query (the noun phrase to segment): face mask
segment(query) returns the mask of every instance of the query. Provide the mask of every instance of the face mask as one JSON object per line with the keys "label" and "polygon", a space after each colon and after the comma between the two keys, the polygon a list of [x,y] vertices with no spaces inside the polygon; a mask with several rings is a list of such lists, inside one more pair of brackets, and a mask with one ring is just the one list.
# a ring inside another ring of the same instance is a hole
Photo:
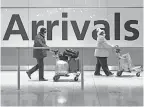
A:
{"label": "face mask", "polygon": [[45,30],[44,32],[41,33],[45,36],[46,32]]}
{"label": "face mask", "polygon": [[46,33],[46,31],[43,32]]}

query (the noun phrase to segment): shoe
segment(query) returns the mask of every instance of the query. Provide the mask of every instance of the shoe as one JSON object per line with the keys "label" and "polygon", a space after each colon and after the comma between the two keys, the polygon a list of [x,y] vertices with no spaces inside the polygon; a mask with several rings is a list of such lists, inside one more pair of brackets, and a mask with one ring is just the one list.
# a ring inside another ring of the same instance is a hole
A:
{"label": "shoe", "polygon": [[95,76],[102,76],[102,74],[98,73],[100,74],[94,73]]}
{"label": "shoe", "polygon": [[41,79],[38,80],[40,81],[48,81],[48,79],[41,78]]}
{"label": "shoe", "polygon": [[115,73],[110,72],[109,73],[107,76],[111,76]]}
{"label": "shoe", "polygon": [[28,71],[26,72],[29,78],[30,80],[31,78],[31,73],[30,75]]}
{"label": "shoe", "polygon": [[115,73],[110,72],[109,75],[113,75]]}

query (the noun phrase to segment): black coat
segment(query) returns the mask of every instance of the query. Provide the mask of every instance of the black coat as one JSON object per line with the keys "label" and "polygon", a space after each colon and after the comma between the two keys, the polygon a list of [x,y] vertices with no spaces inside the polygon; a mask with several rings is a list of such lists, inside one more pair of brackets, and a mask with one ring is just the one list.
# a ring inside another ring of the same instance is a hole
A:
{"label": "black coat", "polygon": [[[45,39],[43,34],[39,33],[39,34],[35,36],[34,45],[34,47],[47,47]],[[47,56],[47,49],[33,49],[33,57],[38,59],[43,58]]]}

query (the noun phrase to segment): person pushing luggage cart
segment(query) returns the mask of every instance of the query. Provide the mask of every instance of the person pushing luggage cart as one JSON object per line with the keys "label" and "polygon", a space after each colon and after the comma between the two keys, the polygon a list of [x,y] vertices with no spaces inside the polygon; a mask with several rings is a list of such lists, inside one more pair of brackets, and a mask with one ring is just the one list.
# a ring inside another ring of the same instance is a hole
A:
{"label": "person pushing luggage cart", "polygon": [[37,64],[29,70],[26,72],[29,78],[31,79],[31,75],[37,70],[39,69],[39,81],[46,81],[48,80],[44,78],[44,58],[47,57],[47,51],[52,52],[56,52],[54,51],[47,46],[45,40],[46,28],[41,28],[39,33],[35,36],[34,45],[34,47],[45,47],[49,49],[33,49],[33,57],[36,58],[37,62]]}
{"label": "person pushing luggage cart", "polygon": [[107,59],[109,55],[108,49],[111,48],[113,48],[113,46],[107,43],[106,38],[105,40],[105,35],[106,35],[104,30],[102,30],[99,28],[96,29],[97,33],[97,37],[98,35],[97,40],[97,47],[96,45],[97,49],[96,47],[94,55],[97,59],[97,62],[95,70],[94,75],[99,76],[103,75],[101,74],[100,73],[101,66],[103,70],[107,77],[108,76],[113,75],[112,71],[111,73],[110,71],[107,64]]}

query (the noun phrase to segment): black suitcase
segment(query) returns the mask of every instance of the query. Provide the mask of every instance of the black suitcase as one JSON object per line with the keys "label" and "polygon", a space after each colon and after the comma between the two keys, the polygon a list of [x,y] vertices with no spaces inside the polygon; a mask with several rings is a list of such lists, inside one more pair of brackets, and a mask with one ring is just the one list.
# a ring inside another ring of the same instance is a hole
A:
{"label": "black suitcase", "polygon": [[80,59],[71,58],[70,59],[68,62],[69,66],[69,73],[77,73],[77,70],[78,72],[80,67],[79,60]]}

